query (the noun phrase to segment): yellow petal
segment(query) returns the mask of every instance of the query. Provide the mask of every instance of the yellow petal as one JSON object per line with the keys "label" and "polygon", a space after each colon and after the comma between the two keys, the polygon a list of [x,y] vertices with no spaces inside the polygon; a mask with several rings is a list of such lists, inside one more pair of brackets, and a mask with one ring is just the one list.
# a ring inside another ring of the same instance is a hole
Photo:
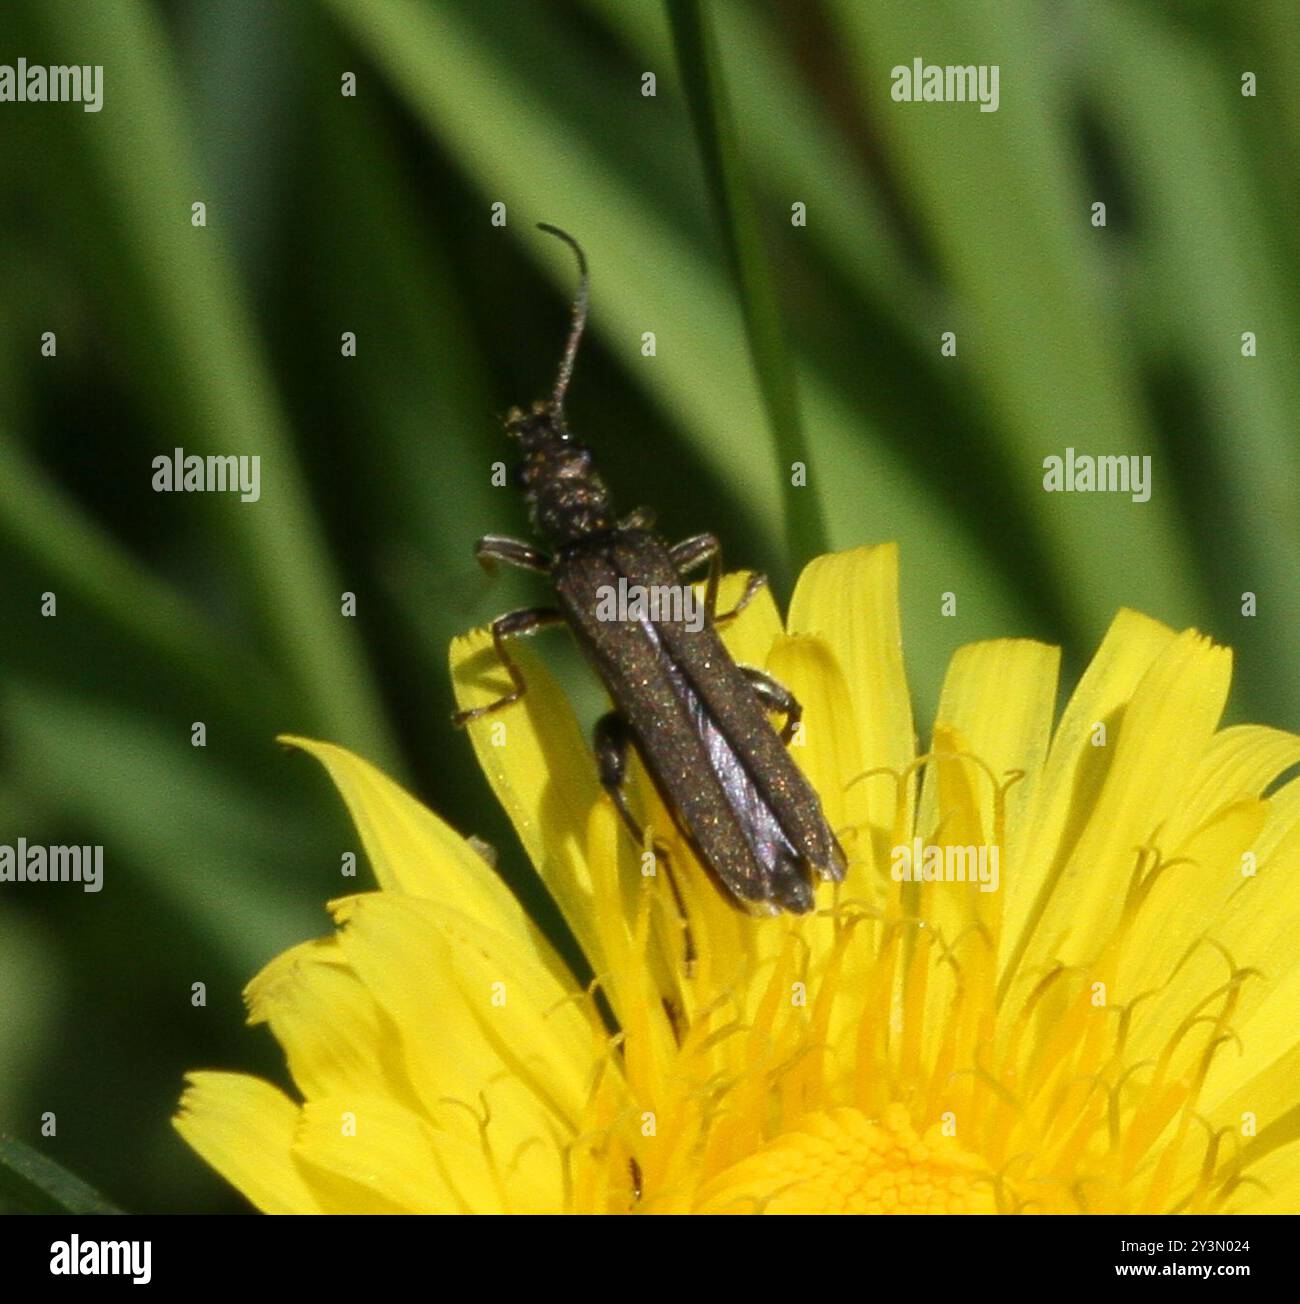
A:
{"label": "yellow petal", "polygon": [[384,1018],[374,998],[347,963],[336,936],[295,946],[272,961],[250,982],[245,992],[250,1024],[267,1023],[285,1053],[295,1084],[306,1099],[342,1094],[387,1095],[408,1108],[419,1109],[419,1103],[400,1053],[400,1038]]}
{"label": "yellow petal", "polygon": [[[1279,937],[1288,919],[1300,927],[1300,893],[1287,897],[1285,872],[1273,858],[1279,836],[1288,822],[1288,809],[1296,794],[1279,794],[1268,802],[1258,798],[1277,775],[1300,760],[1300,738],[1274,729],[1240,725],[1217,734],[1192,774],[1186,795],[1161,832],[1162,850],[1171,863],[1160,871],[1132,926],[1135,943],[1126,949],[1118,991],[1132,995],[1168,982],[1170,987],[1145,1002],[1135,1047],[1142,1050],[1141,1026],[1159,1025],[1161,1009],[1189,1008],[1200,995],[1217,987],[1227,977],[1224,954],[1209,945],[1196,946],[1210,938],[1236,957],[1248,956],[1256,968],[1264,961],[1270,938]],[[1289,967],[1281,955],[1268,956],[1269,976],[1245,981],[1234,1009],[1234,1025],[1239,1028]],[[1243,919],[1263,906],[1268,918],[1243,927]],[[1275,871],[1260,876],[1270,860]]]}
{"label": "yellow petal", "polygon": [[[791,601],[788,624],[791,634],[819,634],[828,641],[845,676],[860,742],[859,751],[864,769],[888,768],[901,775],[915,758],[915,732],[903,661],[898,600],[898,550],[890,544],[822,556],[809,564],[802,573]],[[896,791],[887,778],[863,780],[871,828],[887,835],[893,828],[898,804]],[[857,776],[843,775],[844,783]]]}
{"label": "yellow petal", "polygon": [[[766,665],[773,642],[783,631],[779,614],[769,586],[764,585],[735,619],[724,619],[718,628],[726,648],[738,663],[762,667]],[[736,572],[721,577],[716,611],[722,616],[733,610],[741,599],[751,578],[751,572]],[[705,585],[696,584],[696,590],[702,597]]]}
{"label": "yellow petal", "polygon": [[1200,940],[1214,936],[1212,923],[1243,885],[1242,857],[1253,848],[1267,821],[1267,804],[1254,799],[1229,802],[1166,856],[1169,864],[1158,866],[1152,859],[1143,869],[1151,880],[1138,908],[1132,908],[1115,986],[1117,1000],[1129,1001],[1144,993],[1141,1015],[1130,1042],[1136,1059],[1156,1048],[1145,1041],[1144,1030],[1175,1027],[1180,1014],[1195,1005],[1199,997],[1220,985],[1228,976],[1222,954],[1207,946],[1199,956],[1188,956]]}
{"label": "yellow petal", "polygon": [[326,769],[349,809],[380,887],[437,900],[492,927],[508,931],[525,929],[525,916],[519,904],[489,864],[466,841],[428,809],[372,765],[339,746],[285,734],[278,741],[314,756]]}
{"label": "yellow petal", "polygon": [[[918,828],[927,835],[937,829],[940,843],[986,848],[990,863],[996,847],[998,877],[976,887],[960,882],[939,884],[929,894],[927,916],[949,939],[957,936],[961,928],[979,918],[992,930],[995,940],[1007,901],[1033,881],[1024,869],[1023,850],[1027,834],[1025,814],[1037,791],[1051,733],[1059,665],[1059,649],[1027,640],[997,640],[965,646],[954,655],[945,678],[937,714],[935,752],[943,753],[945,731],[955,731],[962,755],[947,759],[940,755],[926,769]],[[974,808],[966,821],[961,818],[960,805],[950,801],[941,810],[941,786],[946,773],[956,780],[959,767],[961,786]]]}
{"label": "yellow petal", "polygon": [[[538,660],[515,640],[510,647],[528,686],[523,698],[509,707],[470,723],[467,730],[481,767],[531,859],[596,972],[606,965],[592,908],[593,887],[586,852],[587,815],[593,803],[608,799],[599,785],[591,750],[559,685]],[[480,629],[452,641],[450,663],[458,707],[465,710],[489,704],[510,690],[510,682],[496,656],[489,631]]]}
{"label": "yellow petal", "polygon": [[335,904],[344,956],[371,993],[401,1041],[405,1066],[429,1116],[441,1121],[449,1098],[473,1110],[485,1094],[491,1108],[493,1133],[504,1152],[548,1135],[552,1126],[572,1130],[581,1114],[595,1070],[599,1032],[581,994],[563,986],[524,943],[429,901],[373,893]]}
{"label": "yellow petal", "polygon": [[1229,1071],[1221,1081],[1232,1081],[1232,1088],[1211,1104],[1208,1115],[1217,1127],[1228,1129],[1234,1144],[1223,1152],[1225,1163],[1240,1155],[1245,1147],[1262,1154],[1274,1146],[1300,1139],[1300,1108],[1297,1104],[1296,1084],[1300,1079],[1300,1043],[1297,1039],[1294,1004],[1290,1022],[1279,1028],[1280,1040],[1274,1043],[1271,1061],[1257,1071],[1242,1072],[1242,1060],[1234,1046],[1224,1055]]}
{"label": "yellow petal", "polygon": [[1060,937],[1059,956],[1067,962],[1090,959],[1099,952],[1119,920],[1123,900],[1122,891],[1141,847],[1164,839],[1162,826],[1177,808],[1188,786],[1190,774],[1208,746],[1226,702],[1231,672],[1231,652],[1187,630],[1165,649],[1144,676],[1108,744],[1115,755],[1095,807],[1057,887],[1046,924],[1046,935]]}
{"label": "yellow petal", "polygon": [[510,1163],[510,1156],[493,1156],[483,1145],[431,1127],[425,1120],[384,1097],[339,1096],[309,1102],[304,1108],[294,1143],[294,1153],[326,1212],[372,1214],[399,1213],[495,1213],[513,1211],[560,1212],[559,1156],[553,1152],[554,1179],[542,1193]]}
{"label": "yellow petal", "polygon": [[846,790],[844,778],[861,772],[860,738],[851,711],[846,709],[850,691],[835,654],[825,639],[809,635],[777,637],[767,663],[767,670],[793,694],[803,708],[801,727],[789,747],[790,755],[808,777],[820,798],[828,823],[843,836],[851,821],[850,802],[864,803],[862,784]]}
{"label": "yellow petal", "polygon": [[[1229,1070],[1220,1076],[1220,1083],[1231,1083],[1229,1091],[1202,1112],[1208,1126],[1217,1137],[1215,1183],[1229,1182],[1247,1169],[1252,1180],[1238,1185],[1225,1206],[1230,1212],[1293,1212],[1300,1200],[1300,1107],[1296,1102],[1296,1084],[1300,1079],[1300,1048],[1296,1035],[1295,1011],[1283,1029],[1275,1058],[1264,1070],[1243,1072],[1236,1045],[1230,1046],[1222,1057]],[[1196,1173],[1184,1172],[1183,1180],[1195,1180]]]}
{"label": "yellow petal", "polygon": [[1120,610],[1072,696],[1054,736],[1033,805],[1018,884],[1004,903],[1003,931],[1005,954],[1002,983],[1013,977],[1069,854],[1102,786],[1112,751],[1095,745],[1098,724],[1113,729],[1117,716],[1156,657],[1176,637],[1171,629],[1134,611]]}
{"label": "yellow petal", "polygon": [[1300,736],[1276,729],[1254,725],[1241,725],[1225,729],[1216,734],[1193,770],[1185,799],[1170,818],[1161,834],[1162,842],[1171,848],[1176,847],[1211,813],[1232,801],[1260,797],[1271,782],[1281,773],[1300,762]]}
{"label": "yellow petal", "polygon": [[1294,1215],[1300,1203],[1300,1140],[1294,1140],[1250,1162],[1249,1179],[1236,1185],[1225,1205],[1225,1211],[1230,1213]]}
{"label": "yellow petal", "polygon": [[319,1202],[291,1158],[291,1148],[299,1115],[298,1106],[272,1085],[249,1075],[205,1071],[190,1073],[173,1125],[190,1146],[264,1213],[320,1213]]}
{"label": "yellow petal", "polygon": [[[1032,641],[1006,639],[978,643],[959,648],[949,665],[936,717],[936,723],[959,731],[972,755],[979,758],[992,774],[981,773],[975,786],[982,830],[993,835],[998,788],[1005,785],[1005,832],[1022,830],[1023,816],[1037,790],[1051,735],[1060,658],[1060,649]],[[927,779],[923,796],[922,826],[933,822],[936,786]],[[930,803],[930,821],[926,821],[926,803]],[[1024,777],[1008,782],[1016,773]]]}
{"label": "yellow petal", "polygon": [[1118,616],[1066,712],[1049,756],[1025,857],[1031,872],[1043,876],[1014,949],[1009,953],[1008,970],[1023,953],[1027,970],[1041,974],[1056,960],[1089,959],[1099,953],[1118,921],[1128,880],[1139,852],[1173,811],[1213,733],[1227,693],[1231,655],[1190,631],[1178,636],[1141,616],[1125,612]]}
{"label": "yellow petal", "polygon": [[[1211,976],[1221,984],[1229,976],[1228,956],[1237,970],[1250,969],[1251,976],[1240,979],[1231,1025],[1240,1042],[1215,1061],[1207,1075],[1204,1097],[1208,1105],[1214,1105],[1240,1082],[1263,1081],[1288,1059],[1300,1038],[1300,968],[1296,964],[1296,937],[1300,929],[1300,880],[1295,871],[1300,862],[1300,779],[1295,779],[1268,799],[1269,821],[1253,843],[1258,865],[1254,874],[1243,875],[1239,866],[1232,871],[1238,885],[1224,907],[1205,921],[1205,934],[1223,948],[1220,956],[1209,947],[1201,948],[1217,966],[1201,979],[1203,985]],[[1292,1072],[1287,1083],[1294,1101],[1296,1078]]]}
{"label": "yellow petal", "polygon": [[[826,912],[838,896],[878,896],[868,822],[868,791],[865,785],[846,786],[844,778],[861,772],[860,737],[848,703],[849,691],[837,659],[826,640],[813,635],[780,636],[776,639],[766,669],[792,692],[803,708],[802,724],[787,751],[818,792],[826,819],[841,841],[848,864],[844,886],[838,889],[818,878],[814,880],[818,909]],[[795,927],[815,967],[827,958],[837,934],[829,919],[813,916],[804,919]],[[769,927],[755,930],[760,945],[753,949],[754,956],[774,961],[786,944],[786,928]],[[750,974],[755,1000],[770,980],[770,971],[761,962],[752,964]]]}

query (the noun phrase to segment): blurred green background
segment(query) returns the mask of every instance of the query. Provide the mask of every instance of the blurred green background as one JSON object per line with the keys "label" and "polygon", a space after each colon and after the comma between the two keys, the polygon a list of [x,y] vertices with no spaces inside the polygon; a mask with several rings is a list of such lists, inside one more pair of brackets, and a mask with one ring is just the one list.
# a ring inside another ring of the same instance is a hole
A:
{"label": "blurred green background", "polygon": [[[545,220],[577,234],[593,266],[593,319],[568,406],[573,427],[597,449],[622,505],[655,504],[667,535],[715,530],[732,565],[767,569],[781,601],[813,551],[899,540],[906,654],[923,731],[953,648],[973,639],[1019,634],[1063,644],[1072,680],[1121,603],[1210,633],[1238,649],[1232,716],[1300,729],[1297,297],[1300,275],[1300,9],[1290,0],[1252,4],[997,0],[803,0],[705,5],[637,0],[324,0],[314,3],[10,0],[0,17],[0,62],[103,64],[104,108],[0,103],[0,842],[104,844],[106,889],[0,885],[0,1124],[133,1210],[244,1209],[167,1126],[185,1069],[222,1066],[284,1077],[269,1035],[243,1028],[240,988],[268,957],[327,928],[322,902],[356,884],[338,873],[354,835],[322,772],[273,744],[281,730],[337,740],[388,768],[455,825],[500,847],[502,870],[540,911],[545,906],[450,714],[445,648],[452,635],[541,596],[537,577],[481,574],[470,550],[482,532],[527,532],[515,494],[490,484],[491,462],[509,456],[497,416],[549,389],[575,277],[566,249],[532,229]],[[261,456],[262,500],[152,492],[151,458],[174,449]],[[1152,499],[1043,493],[1042,458],[1066,450],[1153,457]],[[892,102],[890,68],[925,61],[1000,66],[1000,108]],[[538,641],[586,711],[596,696],[562,634]],[[810,487],[791,491],[785,467],[806,456]],[[957,332],[957,357],[940,356],[941,332]],[[208,1007],[191,1008],[192,982],[207,983]],[[45,1110],[58,1114],[58,1137],[39,1136]]]}

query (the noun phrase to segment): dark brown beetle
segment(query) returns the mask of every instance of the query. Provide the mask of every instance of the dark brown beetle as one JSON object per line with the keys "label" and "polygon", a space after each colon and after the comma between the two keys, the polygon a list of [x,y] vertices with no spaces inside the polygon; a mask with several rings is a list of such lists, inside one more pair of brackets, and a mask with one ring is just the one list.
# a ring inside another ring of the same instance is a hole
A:
{"label": "dark brown beetle", "polygon": [[[550,556],[527,543],[489,534],[478,542],[475,555],[486,565],[501,561],[549,576],[559,605],[518,610],[500,617],[490,626],[496,651],[514,689],[493,703],[456,714],[457,725],[505,708],[522,697],[527,685],[507,646],[508,640],[560,622],[572,629],[604,683],[615,706],[595,727],[595,747],[600,777],[638,843],[643,839],[623,792],[628,746],[634,746],[687,839],[702,862],[733,897],[751,908],[805,912],[814,906],[813,876],[842,880],[847,862],[814,791],[785,748],[802,715],[800,705],[784,687],[759,669],[737,665],[720,641],[714,623],[734,617],[764,582],[756,575],[735,610],[717,617],[715,605],[721,570],[720,544],[712,534],[700,534],[670,547],[651,531],[651,516],[642,509],[619,521],[588,449],[572,437],[564,417],[564,401],[587,316],[588,286],[586,259],[576,241],[556,227],[540,226],[575,250],[581,275],[567,343],[552,396],[506,415],[506,433],[518,441],[522,458],[518,471],[535,531],[552,549]],[[679,611],[626,618],[601,618],[612,594],[630,590],[679,596]],[[707,562],[710,567],[701,622],[686,614],[695,595],[682,576]],[[770,724],[768,710],[786,716],[780,733]]]}

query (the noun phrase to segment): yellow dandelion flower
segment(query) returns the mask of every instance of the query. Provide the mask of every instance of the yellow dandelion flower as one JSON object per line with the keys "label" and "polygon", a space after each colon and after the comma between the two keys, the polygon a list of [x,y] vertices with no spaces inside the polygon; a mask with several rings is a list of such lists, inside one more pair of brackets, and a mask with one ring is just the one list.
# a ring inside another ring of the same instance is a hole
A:
{"label": "yellow dandelion flower", "polygon": [[[803,574],[784,630],[769,598],[759,598],[724,633],[737,660],[769,669],[805,703],[805,730],[795,746],[851,859],[845,883],[821,885],[809,916],[749,917],[730,905],[691,858],[643,774],[633,774],[633,802],[671,858],[697,960],[684,962],[683,919],[667,878],[621,828],[569,706],[537,660],[524,656],[530,691],[516,707],[471,726],[479,762],[591,965],[592,983],[581,986],[475,848],[367,763],[330,744],[291,739],[325,765],[353,816],[381,889],[332,903],[338,931],[280,955],[247,988],[251,1023],[266,1023],[283,1048],[300,1101],[248,1075],[193,1073],[175,1124],[189,1144],[264,1211],[1018,1212],[1282,1211],[1300,1203],[1300,973],[1294,943],[1300,884],[1300,780],[1277,782],[1300,758],[1300,738],[1264,727],[1218,728],[1230,681],[1231,654],[1190,630],[1179,634],[1133,611],[1119,614],[1053,730],[1058,651],[1032,641],[998,640],[961,648],[948,669],[929,751],[917,754],[899,636],[896,550],[882,547],[820,558]],[[505,681],[482,630],[454,643],[451,662],[462,707],[494,700]]]}

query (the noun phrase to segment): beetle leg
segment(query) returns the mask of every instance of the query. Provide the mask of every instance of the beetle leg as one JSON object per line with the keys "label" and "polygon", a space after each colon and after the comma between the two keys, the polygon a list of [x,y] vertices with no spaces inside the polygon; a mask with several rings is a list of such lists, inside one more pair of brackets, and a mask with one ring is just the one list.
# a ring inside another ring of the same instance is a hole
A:
{"label": "beetle leg", "polygon": [[786,719],[780,734],[784,743],[789,743],[802,717],[803,708],[794,695],[773,677],[758,669],[747,666],[739,666],[741,672],[749,682],[760,702],[768,709],[784,714]]}
{"label": "beetle leg", "polygon": [[680,573],[685,574],[707,561],[710,567],[705,594],[705,607],[707,615],[715,625],[732,619],[740,613],[766,584],[766,577],[757,573],[751,574],[744,593],[733,609],[720,615],[716,613],[717,595],[723,571],[722,551],[720,541],[712,534],[705,533],[689,537],[670,548],[670,557]]}
{"label": "beetle leg", "polygon": [[714,625],[733,619],[740,614],[767,584],[767,577],[761,573],[755,572],[750,574],[746,587],[738,602],[731,610],[720,615],[714,615]]}
{"label": "beetle leg", "polygon": [[[599,718],[594,728],[593,739],[600,782],[613,801],[624,823],[639,847],[645,847],[645,834],[632,811],[623,785],[626,778],[628,752],[633,737],[626,719],[614,710]],[[683,961],[686,975],[692,975],[696,961],[696,950],[686,910],[667,855],[661,848],[656,848],[665,870],[683,930]]]}
{"label": "beetle leg", "polygon": [[495,572],[495,563],[500,562],[541,573],[548,573],[551,565],[551,559],[530,544],[502,536],[488,535],[480,539],[475,546],[475,557],[489,573]]}
{"label": "beetle leg", "polygon": [[721,546],[717,537],[709,533],[702,533],[683,540],[669,549],[670,557],[679,574],[685,575],[707,561],[709,569],[705,592],[705,612],[710,621],[716,623],[715,618],[717,594],[721,575]]}
{"label": "beetle leg", "polygon": [[721,550],[720,541],[711,533],[702,533],[683,540],[669,549],[670,556],[676,568],[683,574],[688,573],[704,562],[720,556]]}
{"label": "beetle leg", "polygon": [[644,835],[632,812],[623,787],[626,777],[628,752],[631,741],[630,730],[625,719],[616,712],[609,712],[598,719],[593,732],[593,741],[600,782],[612,799],[625,825],[640,845],[644,845]]}
{"label": "beetle leg", "polygon": [[618,522],[619,528],[627,530],[634,529],[652,530],[656,520],[656,513],[651,507],[641,506],[636,508],[627,516]]}
{"label": "beetle leg", "polygon": [[500,698],[485,705],[453,713],[453,725],[460,726],[510,705],[519,700],[526,690],[526,683],[519,667],[510,655],[506,643],[507,638],[529,635],[544,627],[562,622],[563,615],[555,608],[525,608],[508,613],[494,620],[490,628],[497,656],[509,675],[513,686],[512,690]]}

